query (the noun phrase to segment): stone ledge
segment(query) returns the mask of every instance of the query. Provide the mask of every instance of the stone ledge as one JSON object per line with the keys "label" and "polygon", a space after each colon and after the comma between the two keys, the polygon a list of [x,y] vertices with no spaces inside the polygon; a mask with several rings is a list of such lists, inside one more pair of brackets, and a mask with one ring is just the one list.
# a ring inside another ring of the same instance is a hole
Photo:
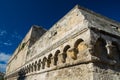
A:
{"label": "stone ledge", "polygon": [[[103,60],[99,58],[97,58],[94,56],[93,55],[91,59],[87,59],[83,61],[79,60],[75,60],[74,62],[68,63],[64,63],[57,66],[54,66],[50,68],[48,68],[44,70],[44,69],[40,71],[32,72],[25,75],[28,76],[38,74],[42,74],[43,73],[52,71],[65,68],[71,67],[84,64],[93,63],[99,63],[106,64],[112,66],[120,66],[120,63],[116,63],[112,64],[108,61]],[[12,72],[14,73],[6,76],[5,77],[5,78],[9,76],[10,78],[10,76],[14,76],[14,75],[18,74],[18,73],[20,70],[21,69],[17,70],[16,72]]]}

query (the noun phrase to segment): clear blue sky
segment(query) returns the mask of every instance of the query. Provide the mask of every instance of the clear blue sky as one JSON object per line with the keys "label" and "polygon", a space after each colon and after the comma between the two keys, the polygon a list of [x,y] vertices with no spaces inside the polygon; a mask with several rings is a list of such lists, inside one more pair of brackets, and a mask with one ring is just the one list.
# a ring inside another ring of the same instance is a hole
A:
{"label": "clear blue sky", "polygon": [[0,0],[0,71],[5,71],[5,69],[6,63],[9,57],[14,51],[18,45],[24,37],[32,25],[36,24],[37,25],[42,26],[47,29],[48,29],[56,22],[62,17],[77,4],[101,14],[117,21],[120,21],[120,0]]}

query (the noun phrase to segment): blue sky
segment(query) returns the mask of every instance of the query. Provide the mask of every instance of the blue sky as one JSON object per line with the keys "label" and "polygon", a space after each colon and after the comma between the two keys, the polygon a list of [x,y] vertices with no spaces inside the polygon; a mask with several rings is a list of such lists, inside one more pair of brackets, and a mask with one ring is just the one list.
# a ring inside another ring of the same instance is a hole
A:
{"label": "blue sky", "polygon": [[10,56],[11,56],[18,45],[24,37],[32,25],[38,25],[48,29],[62,17],[71,9],[77,4],[101,14],[115,20],[119,22],[120,20],[120,1],[118,0],[0,0],[0,71],[5,71],[6,64]]}

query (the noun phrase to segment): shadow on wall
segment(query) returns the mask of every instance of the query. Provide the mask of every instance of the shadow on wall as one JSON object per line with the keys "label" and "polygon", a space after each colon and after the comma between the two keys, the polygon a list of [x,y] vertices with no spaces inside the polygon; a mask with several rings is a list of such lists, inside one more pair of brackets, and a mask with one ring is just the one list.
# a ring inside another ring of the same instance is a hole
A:
{"label": "shadow on wall", "polygon": [[[95,56],[100,58],[100,60],[106,61],[102,63],[94,63],[94,65],[102,69],[108,70],[110,70],[108,69],[113,70],[117,72],[115,73],[120,72],[120,53],[119,55],[120,51],[119,44],[117,42],[113,41],[107,41],[103,38],[98,38],[98,40],[97,40],[95,45],[94,48],[95,52],[94,53]],[[109,67],[108,64],[105,63],[109,63]]]}
{"label": "shadow on wall", "polygon": [[25,80],[26,76],[24,75],[26,75],[24,71],[19,71],[18,76],[19,76],[17,80]]}

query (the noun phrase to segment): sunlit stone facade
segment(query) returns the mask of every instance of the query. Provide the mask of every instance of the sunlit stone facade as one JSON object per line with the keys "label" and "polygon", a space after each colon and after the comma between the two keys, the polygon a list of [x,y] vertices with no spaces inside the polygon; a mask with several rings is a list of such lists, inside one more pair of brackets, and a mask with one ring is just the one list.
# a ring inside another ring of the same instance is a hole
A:
{"label": "sunlit stone facade", "polygon": [[15,51],[9,61],[7,66],[5,79],[8,80],[120,80],[120,23],[116,22],[89,10],[76,5],[74,8],[55,24],[47,31],[44,29],[35,25],[32,27],[21,43]]}

